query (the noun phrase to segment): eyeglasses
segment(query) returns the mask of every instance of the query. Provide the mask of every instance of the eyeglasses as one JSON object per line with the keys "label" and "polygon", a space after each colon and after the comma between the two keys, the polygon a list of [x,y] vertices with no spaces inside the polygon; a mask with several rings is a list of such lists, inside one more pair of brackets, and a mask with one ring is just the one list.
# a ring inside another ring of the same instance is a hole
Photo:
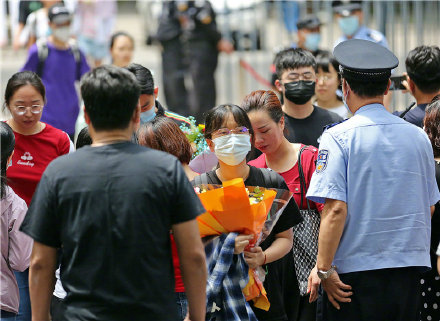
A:
{"label": "eyeglasses", "polygon": [[302,74],[294,73],[289,73],[287,76],[287,80],[289,81],[296,82],[300,80],[309,81],[314,81],[316,78],[315,74],[311,72],[306,72]]}
{"label": "eyeglasses", "polygon": [[248,128],[244,126],[241,126],[231,130],[227,128],[222,128],[214,132],[213,132],[212,136],[220,137],[223,136],[229,135],[233,133],[236,134],[249,134],[249,130]]}
{"label": "eyeglasses", "polygon": [[42,105],[34,104],[36,105],[28,106],[15,106],[15,110],[16,114],[21,116],[25,114],[28,107],[29,108],[31,109],[31,113],[36,114],[37,114],[41,113],[43,105],[42,107]]}
{"label": "eyeglasses", "polygon": [[333,79],[334,77],[330,75],[323,75],[319,76],[318,74],[317,79],[319,81],[323,80],[321,81],[326,82]]}

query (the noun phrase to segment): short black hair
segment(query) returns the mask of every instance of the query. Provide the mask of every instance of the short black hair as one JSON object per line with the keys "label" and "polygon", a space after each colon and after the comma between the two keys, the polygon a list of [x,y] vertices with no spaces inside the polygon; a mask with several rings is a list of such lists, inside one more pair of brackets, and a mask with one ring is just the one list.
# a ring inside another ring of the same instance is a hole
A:
{"label": "short black hair", "polygon": [[92,143],[92,139],[89,133],[88,127],[87,126],[83,128],[79,133],[76,140],[75,147],[77,149],[81,148],[85,146],[93,144]]}
{"label": "short black hair", "polygon": [[134,48],[134,41],[133,37],[126,32],[122,31],[118,31],[113,34],[112,35],[110,39],[110,49],[112,49],[114,45],[116,39],[121,36],[124,36],[130,39]]}
{"label": "short black hair", "polygon": [[39,92],[42,97],[44,102],[46,101],[45,92],[45,88],[42,82],[40,77],[34,72],[30,71],[22,71],[16,73],[9,78],[5,91],[4,99],[5,103],[4,107],[5,106],[9,106],[10,100],[17,90],[23,86],[30,85],[35,88],[35,90]]}
{"label": "short black hair", "polygon": [[276,72],[279,80],[281,79],[282,73],[287,70],[291,70],[303,67],[312,67],[316,72],[316,61],[313,55],[308,51],[304,49],[298,48],[289,48],[283,50],[276,54],[274,61],[276,68]]}
{"label": "short black hair", "polygon": [[428,94],[435,93],[440,90],[440,50],[438,46],[429,46],[423,45],[417,47],[409,52],[405,62],[408,75],[418,88],[421,91]]}
{"label": "short black hair", "polygon": [[126,70],[115,66],[106,65],[95,68],[84,75],[81,81],[81,94],[84,101],[85,109],[95,130],[105,130],[124,129],[128,127],[131,118],[138,104],[140,92],[140,88],[133,74]]}
{"label": "short black hair", "polygon": [[208,111],[206,115],[205,122],[205,131],[204,136],[208,139],[212,139],[212,134],[216,131],[221,128],[229,115],[232,114],[233,117],[238,126],[244,126],[248,128],[249,132],[252,136],[252,140],[254,138],[253,131],[251,123],[247,114],[243,109],[236,105],[232,104],[224,104],[215,107]]}
{"label": "short black hair", "polygon": [[364,81],[359,81],[351,79],[344,78],[352,90],[357,96],[365,98],[370,98],[379,96],[384,95],[388,85],[389,78],[384,80]]}
{"label": "short black hair", "polygon": [[132,63],[124,68],[134,74],[137,80],[141,90],[141,94],[153,95],[154,93],[154,80],[152,74],[149,69],[139,64],[133,63]]}
{"label": "short black hair", "polygon": [[332,54],[328,51],[321,51],[316,57],[317,70],[321,69],[325,72],[329,72],[329,65],[331,64],[335,70],[338,74],[338,78],[340,79],[339,68],[339,64],[338,62]]}

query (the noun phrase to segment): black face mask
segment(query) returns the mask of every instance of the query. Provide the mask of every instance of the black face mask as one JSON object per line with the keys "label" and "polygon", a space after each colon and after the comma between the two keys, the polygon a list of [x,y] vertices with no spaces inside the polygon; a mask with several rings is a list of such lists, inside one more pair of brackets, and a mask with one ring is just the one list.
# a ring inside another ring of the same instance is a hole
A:
{"label": "black face mask", "polygon": [[302,105],[309,101],[315,93],[315,81],[309,81],[299,80],[301,81],[286,83],[284,84],[285,90],[285,97],[290,101],[298,105]]}

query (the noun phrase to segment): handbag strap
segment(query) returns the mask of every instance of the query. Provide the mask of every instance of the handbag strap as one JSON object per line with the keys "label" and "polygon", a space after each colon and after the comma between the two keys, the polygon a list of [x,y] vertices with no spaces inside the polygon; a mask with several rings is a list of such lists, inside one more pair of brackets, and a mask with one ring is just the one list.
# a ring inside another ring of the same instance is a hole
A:
{"label": "handbag strap", "polygon": [[[301,162],[301,158],[303,151],[309,146],[304,145],[300,150],[298,157],[298,166],[300,182],[301,200],[301,209],[303,206],[303,200],[305,196],[307,189],[303,168]],[[310,212],[310,205],[308,199],[306,198],[307,207]]]}

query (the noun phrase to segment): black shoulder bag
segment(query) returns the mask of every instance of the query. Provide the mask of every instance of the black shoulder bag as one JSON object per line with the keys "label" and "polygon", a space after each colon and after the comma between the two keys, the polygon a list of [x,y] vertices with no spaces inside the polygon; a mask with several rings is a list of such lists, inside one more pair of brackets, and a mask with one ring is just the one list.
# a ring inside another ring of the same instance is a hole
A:
{"label": "black shoulder bag", "polygon": [[318,248],[318,239],[320,223],[320,213],[315,209],[311,209],[308,199],[306,199],[307,209],[303,209],[303,199],[307,191],[307,187],[304,173],[301,162],[301,155],[308,146],[303,146],[299,152],[298,161],[298,167],[300,180],[301,200],[300,212],[303,219],[302,222],[293,227],[293,251],[295,267],[295,270],[301,296],[305,296],[307,293],[307,287],[309,274],[316,264]]}

